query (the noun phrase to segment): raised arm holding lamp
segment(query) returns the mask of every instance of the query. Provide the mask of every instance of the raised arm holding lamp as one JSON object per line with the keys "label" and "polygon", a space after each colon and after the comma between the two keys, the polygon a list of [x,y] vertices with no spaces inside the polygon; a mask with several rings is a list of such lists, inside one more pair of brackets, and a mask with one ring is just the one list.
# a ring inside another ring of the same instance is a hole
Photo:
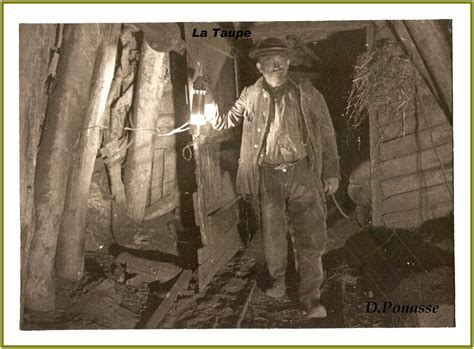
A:
{"label": "raised arm holding lamp", "polygon": [[326,318],[326,309],[320,302],[320,290],[323,279],[322,256],[326,247],[326,210],[325,195],[333,194],[338,190],[340,175],[339,160],[334,129],[324,98],[312,85],[310,81],[292,81],[287,75],[290,62],[287,44],[278,38],[270,38],[261,42],[249,55],[257,59],[256,65],[262,76],[252,85],[245,88],[232,108],[226,113],[220,114],[212,98],[209,87],[204,78],[197,78],[193,86],[197,90],[206,90],[207,109],[213,109],[211,123],[215,129],[226,129],[243,123],[242,141],[236,187],[240,195],[253,198],[259,207],[264,243],[265,259],[274,283],[265,292],[270,297],[279,298],[284,296],[286,288],[287,250],[287,239],[288,225],[293,226],[295,247],[297,252],[300,279],[298,292],[301,303],[309,318]]}

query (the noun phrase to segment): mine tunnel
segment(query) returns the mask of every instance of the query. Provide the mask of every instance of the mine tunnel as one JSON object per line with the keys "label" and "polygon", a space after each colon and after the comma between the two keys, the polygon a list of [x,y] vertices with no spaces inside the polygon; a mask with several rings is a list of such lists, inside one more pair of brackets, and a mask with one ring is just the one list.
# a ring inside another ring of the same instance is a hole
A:
{"label": "mine tunnel", "polygon": [[[20,177],[22,264],[21,329],[136,328],[249,328],[454,326],[453,200],[451,30],[449,21],[333,21],[325,22],[26,24],[20,25]],[[283,300],[268,299],[264,293],[270,279],[266,267],[260,218],[251,200],[237,192],[236,181],[241,156],[243,125],[216,131],[207,120],[208,108],[193,85],[197,77],[205,77],[220,112],[230,110],[244,89],[262,76],[250,52],[268,37],[283,40],[289,48],[288,79],[308,82],[324,97],[335,132],[340,163],[339,190],[325,199],[328,242],[323,260],[325,278],[321,298],[328,309],[327,319],[307,320],[297,305],[298,262],[290,225],[288,235],[288,265],[286,294]],[[389,297],[395,303],[437,303],[442,310],[441,320],[424,314],[371,314],[367,305]]]}

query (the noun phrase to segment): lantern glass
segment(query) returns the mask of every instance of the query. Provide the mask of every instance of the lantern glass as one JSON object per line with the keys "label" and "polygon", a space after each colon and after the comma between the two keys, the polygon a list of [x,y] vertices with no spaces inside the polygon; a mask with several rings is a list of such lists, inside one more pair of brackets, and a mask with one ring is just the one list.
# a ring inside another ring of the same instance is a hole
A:
{"label": "lantern glass", "polygon": [[206,121],[205,115],[202,113],[192,113],[190,117],[190,124],[200,126],[205,125]]}

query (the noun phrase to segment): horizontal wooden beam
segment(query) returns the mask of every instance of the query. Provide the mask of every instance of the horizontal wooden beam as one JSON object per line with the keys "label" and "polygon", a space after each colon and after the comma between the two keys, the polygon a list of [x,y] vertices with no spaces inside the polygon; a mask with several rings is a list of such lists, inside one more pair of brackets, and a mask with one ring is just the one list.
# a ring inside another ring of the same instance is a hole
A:
{"label": "horizontal wooden beam", "polygon": [[302,22],[257,22],[251,27],[252,37],[253,41],[271,37],[283,37],[301,35],[308,37],[308,34],[312,34],[312,40],[317,41],[325,38],[328,34],[341,31],[346,31],[362,29],[370,25],[372,21],[306,21]]}

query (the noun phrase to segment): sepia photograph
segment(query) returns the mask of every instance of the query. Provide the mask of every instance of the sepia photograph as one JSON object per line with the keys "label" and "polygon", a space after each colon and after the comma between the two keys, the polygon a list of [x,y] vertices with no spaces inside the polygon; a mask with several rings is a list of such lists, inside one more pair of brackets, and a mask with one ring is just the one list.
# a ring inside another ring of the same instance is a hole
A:
{"label": "sepia photograph", "polygon": [[453,95],[453,20],[449,18],[392,19],[292,20],[228,21],[224,15],[222,21],[122,21],[111,18],[102,22],[19,22],[18,30],[19,121],[19,224],[20,258],[19,331],[26,333],[49,330],[250,329],[456,328],[458,299],[455,266],[458,244],[455,250],[454,138]]}

